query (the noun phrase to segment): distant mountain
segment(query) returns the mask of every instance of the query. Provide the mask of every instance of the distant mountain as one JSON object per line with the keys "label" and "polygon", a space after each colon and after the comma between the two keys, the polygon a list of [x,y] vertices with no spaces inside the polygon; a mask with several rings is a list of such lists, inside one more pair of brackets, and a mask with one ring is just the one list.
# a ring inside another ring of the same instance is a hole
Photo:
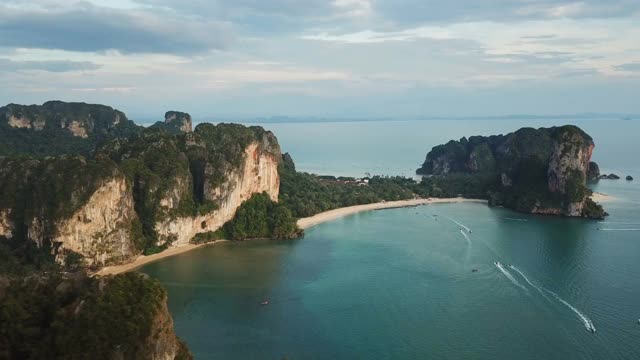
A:
{"label": "distant mountain", "polygon": [[70,153],[88,155],[92,153],[98,144],[117,137],[129,136],[139,132],[143,129],[127,118],[125,114],[120,111],[107,106],[82,103],[69,103],[58,101],[50,101],[40,105],[26,105],[10,104],[0,108],[0,155],[11,155],[26,154],[40,157]]}

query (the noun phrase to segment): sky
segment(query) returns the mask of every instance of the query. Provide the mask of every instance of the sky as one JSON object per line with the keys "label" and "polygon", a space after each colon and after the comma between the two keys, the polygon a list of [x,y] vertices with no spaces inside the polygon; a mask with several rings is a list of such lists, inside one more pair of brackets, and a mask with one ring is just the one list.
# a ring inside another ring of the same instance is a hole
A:
{"label": "sky", "polygon": [[135,119],[159,119],[166,110],[187,111],[196,119],[282,116],[344,118],[398,118],[422,116],[480,116],[513,114],[640,113],[640,0],[447,0],[84,0],[0,0],[0,103],[39,104],[51,99],[100,103],[116,107]]}

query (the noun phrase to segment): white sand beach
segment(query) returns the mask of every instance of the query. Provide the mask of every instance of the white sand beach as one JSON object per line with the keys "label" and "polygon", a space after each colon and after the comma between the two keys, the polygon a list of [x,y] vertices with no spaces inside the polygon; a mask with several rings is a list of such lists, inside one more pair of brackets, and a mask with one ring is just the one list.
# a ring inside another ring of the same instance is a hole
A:
{"label": "white sand beach", "polygon": [[602,193],[597,192],[593,192],[592,196],[590,197],[597,203],[610,202],[616,200],[616,198]]}
{"label": "white sand beach", "polygon": [[[432,204],[468,202],[475,203],[487,203],[487,200],[459,198],[435,198],[404,200],[383,202],[339,208],[320,213],[310,217],[298,219],[297,225],[302,229],[307,229],[316,225],[331,221],[339,218],[366,211],[407,207]],[[191,244],[168,249],[160,253],[146,256],[142,254],[132,262],[126,264],[110,266],[101,269],[94,275],[101,276],[114,275],[130,271],[149,263],[180,254],[205,246],[210,246],[228,241],[229,240],[217,240],[210,243],[197,245]],[[608,202],[616,199],[605,194],[594,192],[592,197],[595,202]]]}
{"label": "white sand beach", "polygon": [[458,198],[430,198],[426,199],[421,199],[407,200],[383,202],[340,208],[320,213],[310,217],[299,219],[297,224],[302,229],[306,229],[310,227],[342,217],[361,212],[367,211],[415,206],[442,203],[471,202],[482,203],[486,203],[487,200]]}
{"label": "white sand beach", "polygon": [[[473,202],[487,203],[483,200],[456,198],[443,198],[441,199],[431,198],[429,199],[419,199],[395,201],[383,202],[340,208],[317,214],[311,217],[299,219],[298,226],[302,229],[306,229],[310,227],[342,217],[361,212],[374,210],[406,207],[436,203]],[[102,276],[114,275],[130,271],[152,262],[187,252],[206,246],[210,246],[228,241],[229,240],[217,240],[210,243],[197,245],[189,244],[182,246],[168,249],[160,253],[146,256],[142,255],[138,256],[133,262],[120,265],[108,266],[103,268],[93,275]]]}

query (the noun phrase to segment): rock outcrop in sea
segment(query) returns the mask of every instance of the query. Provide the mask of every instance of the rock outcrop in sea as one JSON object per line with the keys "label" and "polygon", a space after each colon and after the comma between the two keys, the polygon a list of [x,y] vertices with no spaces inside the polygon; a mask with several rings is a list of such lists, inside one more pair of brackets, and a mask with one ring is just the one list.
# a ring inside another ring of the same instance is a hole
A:
{"label": "rock outcrop in sea", "polygon": [[602,218],[605,214],[600,205],[595,204],[590,197],[591,192],[586,186],[586,179],[595,177],[599,170],[597,164],[590,161],[595,145],[592,138],[576,126],[563,126],[550,128],[524,128],[510,134],[485,137],[481,136],[474,136],[434,147],[428,154],[421,168],[417,170],[417,174],[441,176],[456,174],[467,174],[493,178],[495,191],[487,195],[495,205],[502,205],[522,212],[577,217]]}

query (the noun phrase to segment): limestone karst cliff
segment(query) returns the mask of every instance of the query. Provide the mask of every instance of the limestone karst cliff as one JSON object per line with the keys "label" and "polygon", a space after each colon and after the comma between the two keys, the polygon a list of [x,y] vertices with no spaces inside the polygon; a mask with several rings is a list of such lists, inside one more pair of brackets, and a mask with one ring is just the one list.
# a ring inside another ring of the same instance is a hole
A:
{"label": "limestone karst cliff", "polygon": [[166,112],[164,121],[158,121],[149,128],[160,128],[172,134],[188,133],[193,131],[192,118],[188,113],[176,111],[170,111]]}
{"label": "limestone karst cliff", "polygon": [[[254,194],[267,193],[273,201],[277,201],[280,183],[278,166],[281,156],[277,140],[273,134],[261,128],[230,124],[201,124],[191,132],[191,118],[187,113],[167,112],[166,122],[180,130],[176,134],[161,127],[154,127],[125,136],[106,139],[93,150],[89,156],[69,155],[42,158],[18,156],[0,158],[0,236],[34,242],[41,247],[49,247],[62,263],[68,253],[77,253],[84,257],[88,265],[96,267],[129,261],[142,253],[157,252],[168,247],[185,245],[197,234],[216,231],[232,218],[240,205]],[[40,114],[37,108],[30,113]]]}
{"label": "limestone karst cliff", "polygon": [[50,101],[40,105],[27,105],[9,104],[0,108],[0,155],[10,155],[25,154],[31,156],[42,156],[68,154],[75,154],[90,155],[97,145],[109,139],[122,136],[128,136],[143,129],[127,118],[125,114],[108,106],[82,103],[69,103],[58,101]]}
{"label": "limestone karst cliff", "polygon": [[575,126],[556,127],[536,129],[524,128],[510,134],[486,137],[474,136],[434,147],[428,154],[424,163],[416,172],[425,175],[446,176],[456,174],[469,174],[489,179],[490,197],[494,204],[500,204],[523,212],[581,217],[602,218],[605,214],[601,207],[590,199],[591,192],[586,186],[586,180],[595,171],[596,165],[590,161],[595,145],[591,137]]}
{"label": "limestone karst cliff", "polygon": [[129,260],[138,253],[129,235],[132,222],[136,217],[133,205],[131,190],[123,173],[118,169],[116,164],[108,159],[94,159],[88,160],[80,156],[62,156],[43,159],[0,158],[0,236],[21,241],[33,241],[40,247],[50,247],[53,252],[62,256],[70,250],[84,256],[90,264],[104,264]]}

